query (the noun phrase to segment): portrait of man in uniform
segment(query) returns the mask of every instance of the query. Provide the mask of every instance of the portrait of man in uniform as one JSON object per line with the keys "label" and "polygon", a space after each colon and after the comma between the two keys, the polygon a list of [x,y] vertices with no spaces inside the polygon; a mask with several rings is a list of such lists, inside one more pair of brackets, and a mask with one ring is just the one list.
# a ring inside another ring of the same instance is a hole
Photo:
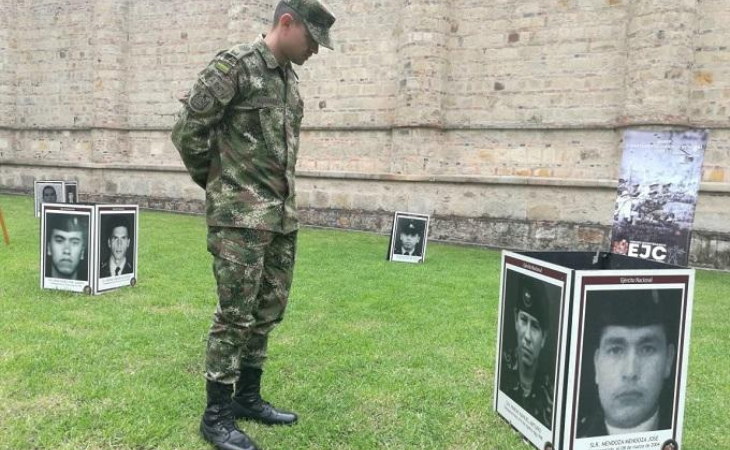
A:
{"label": "portrait of man in uniform", "polygon": [[511,337],[505,343],[514,341],[514,345],[506,345],[501,357],[500,389],[524,410],[547,428],[552,429],[554,387],[555,349],[557,342],[555,330],[557,324],[552,324],[549,302],[559,299],[560,288],[549,283],[512,271],[508,272],[503,331]]}
{"label": "portrait of man in uniform", "polygon": [[107,250],[102,253],[102,257],[100,263],[100,278],[105,278],[129,274],[133,274],[133,260],[130,249],[133,241],[133,229],[132,222],[133,216],[128,214],[114,214],[112,215],[104,215],[102,219],[101,235],[106,237],[101,244]]}
{"label": "portrait of man in uniform", "polygon": [[88,271],[85,263],[88,259],[88,246],[89,226],[88,217],[70,214],[48,213],[46,217],[45,268],[45,277],[51,278],[88,281]]}
{"label": "portrait of man in uniform", "polygon": [[424,261],[426,252],[429,224],[430,219],[428,215],[414,213],[396,212],[394,218],[390,241],[388,249],[387,259],[393,261],[416,263],[420,263]]}
{"label": "portrait of man in uniform", "polygon": [[425,232],[425,220],[409,218],[402,218],[398,221],[396,234],[397,238],[394,254],[410,256],[423,256],[423,243],[425,240],[424,232]]}
{"label": "portrait of man in uniform", "polygon": [[673,402],[677,356],[677,331],[680,317],[681,291],[677,289],[635,289],[621,290],[588,291],[586,295],[586,337],[582,355],[581,396],[577,438],[625,434],[668,429],[672,426]]}

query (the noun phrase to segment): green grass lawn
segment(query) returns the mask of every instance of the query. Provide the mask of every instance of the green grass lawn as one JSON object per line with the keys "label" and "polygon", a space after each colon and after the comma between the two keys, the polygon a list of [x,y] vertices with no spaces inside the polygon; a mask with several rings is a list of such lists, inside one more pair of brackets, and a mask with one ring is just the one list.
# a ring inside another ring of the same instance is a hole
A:
{"label": "green grass lawn", "polygon": [[[494,373],[499,271],[499,252],[431,243],[426,265],[392,264],[384,260],[388,238],[364,233],[306,229],[301,232],[295,279],[286,319],[272,335],[263,393],[273,404],[292,408],[302,415],[299,425],[283,429],[240,423],[266,449],[527,449],[519,436],[491,410]],[[0,242],[0,449],[210,449],[197,435],[204,403],[203,367],[205,339],[216,301],[210,259],[205,247],[205,225],[202,217],[150,212],[140,214],[139,285],[96,297],[39,289],[38,226],[30,197],[0,196],[12,241],[8,248]],[[685,423],[685,450],[730,449],[730,275],[698,270]]]}

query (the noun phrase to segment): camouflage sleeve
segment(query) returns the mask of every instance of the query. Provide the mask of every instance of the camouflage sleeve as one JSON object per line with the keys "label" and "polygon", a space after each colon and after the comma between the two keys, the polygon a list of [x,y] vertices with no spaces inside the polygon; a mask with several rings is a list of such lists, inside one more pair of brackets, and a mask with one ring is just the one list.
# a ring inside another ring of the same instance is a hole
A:
{"label": "camouflage sleeve", "polygon": [[207,181],[211,157],[211,150],[209,142],[211,132],[224,116],[227,106],[236,94],[238,83],[236,62],[223,53],[217,56],[199,75],[197,80],[187,95],[181,101],[183,105],[172,131],[171,138],[194,182],[205,189]]}

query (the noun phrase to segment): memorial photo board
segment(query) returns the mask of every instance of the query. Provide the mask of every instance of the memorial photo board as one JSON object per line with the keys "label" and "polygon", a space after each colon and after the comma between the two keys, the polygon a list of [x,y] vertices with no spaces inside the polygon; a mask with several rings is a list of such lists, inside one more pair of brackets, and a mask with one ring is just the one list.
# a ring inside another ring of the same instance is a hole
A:
{"label": "memorial photo board", "polygon": [[570,294],[571,270],[512,252],[503,252],[502,258],[497,357],[495,375],[494,409],[532,444],[541,449],[557,441],[561,427],[562,394],[567,336],[567,317]]}
{"label": "memorial photo board", "polygon": [[39,206],[43,203],[69,203],[71,204],[78,203],[78,183],[75,181],[65,181],[61,180],[55,181],[50,181],[38,180],[34,182],[34,205],[35,217],[40,217],[41,207]]}
{"label": "memorial photo board", "polygon": [[78,198],[78,193],[77,191],[78,183],[74,181],[65,181],[64,184],[64,202],[68,204],[72,204],[79,203]]}
{"label": "memorial photo board", "polygon": [[96,239],[94,293],[99,293],[124,286],[135,285],[137,277],[138,205],[97,205],[95,209],[96,213],[96,219],[99,229]]}
{"label": "memorial photo board", "polygon": [[40,276],[41,288],[91,293],[90,282],[93,275],[92,257],[93,253],[93,234],[95,226],[94,207],[90,205],[68,205],[60,203],[41,203],[40,266]]}
{"label": "memorial photo board", "polygon": [[46,203],[64,203],[64,181],[34,181],[34,205],[35,217],[40,217],[41,209],[41,204]]}
{"label": "memorial photo board", "polygon": [[426,215],[414,213],[400,212],[395,212],[393,226],[389,245],[388,260],[393,261],[415,263],[420,263],[425,261],[426,250],[430,217]]}
{"label": "memorial photo board", "polygon": [[[494,409],[537,449],[552,448],[558,450],[663,450],[667,448],[681,449],[695,270],[617,254],[601,252],[504,252],[503,256]],[[543,363],[555,361],[552,427],[547,427],[545,400],[541,405],[533,396],[537,385],[539,392],[547,392],[548,381],[535,383],[541,379],[524,370],[535,360],[538,348]],[[546,315],[534,301],[541,285],[547,299],[556,298],[555,289],[560,288],[559,319]],[[558,327],[557,344],[552,343],[547,333],[543,337],[540,317],[549,317],[549,327]],[[532,322],[532,337],[517,328]],[[509,381],[510,370],[518,369],[519,383]],[[548,354],[551,345],[558,349],[556,355]],[[534,338],[540,338],[544,345],[538,347]]]}
{"label": "memorial photo board", "polygon": [[91,294],[98,294],[125,286],[133,286],[137,283],[138,265],[138,249],[139,209],[137,205],[106,205],[84,204],[42,203],[40,261],[41,288],[66,290]]}
{"label": "memorial photo board", "polygon": [[682,437],[694,278],[694,272],[662,270],[634,274],[621,271],[608,271],[601,273],[584,272],[577,275],[574,295],[575,309],[571,326],[573,335],[568,373],[571,380],[567,393],[570,416],[566,421],[565,448],[572,450],[662,450],[667,441],[681,443]]}

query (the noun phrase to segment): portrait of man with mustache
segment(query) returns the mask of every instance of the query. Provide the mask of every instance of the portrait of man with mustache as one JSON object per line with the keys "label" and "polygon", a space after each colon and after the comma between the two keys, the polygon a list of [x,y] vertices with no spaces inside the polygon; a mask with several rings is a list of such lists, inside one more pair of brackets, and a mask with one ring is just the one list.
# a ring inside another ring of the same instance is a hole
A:
{"label": "portrait of man with mustache", "polygon": [[508,288],[508,292],[515,292],[507,300],[507,305],[514,304],[510,309],[513,320],[505,321],[505,328],[514,327],[515,346],[508,346],[502,355],[502,363],[500,383],[500,389],[522,408],[546,427],[552,430],[552,417],[554,398],[554,361],[550,360],[554,353],[556,342],[555,334],[550,331],[556,327],[551,322],[549,311],[549,298],[557,297],[559,288],[521,274],[511,273],[507,276],[513,277],[512,283],[517,287],[513,290]]}

